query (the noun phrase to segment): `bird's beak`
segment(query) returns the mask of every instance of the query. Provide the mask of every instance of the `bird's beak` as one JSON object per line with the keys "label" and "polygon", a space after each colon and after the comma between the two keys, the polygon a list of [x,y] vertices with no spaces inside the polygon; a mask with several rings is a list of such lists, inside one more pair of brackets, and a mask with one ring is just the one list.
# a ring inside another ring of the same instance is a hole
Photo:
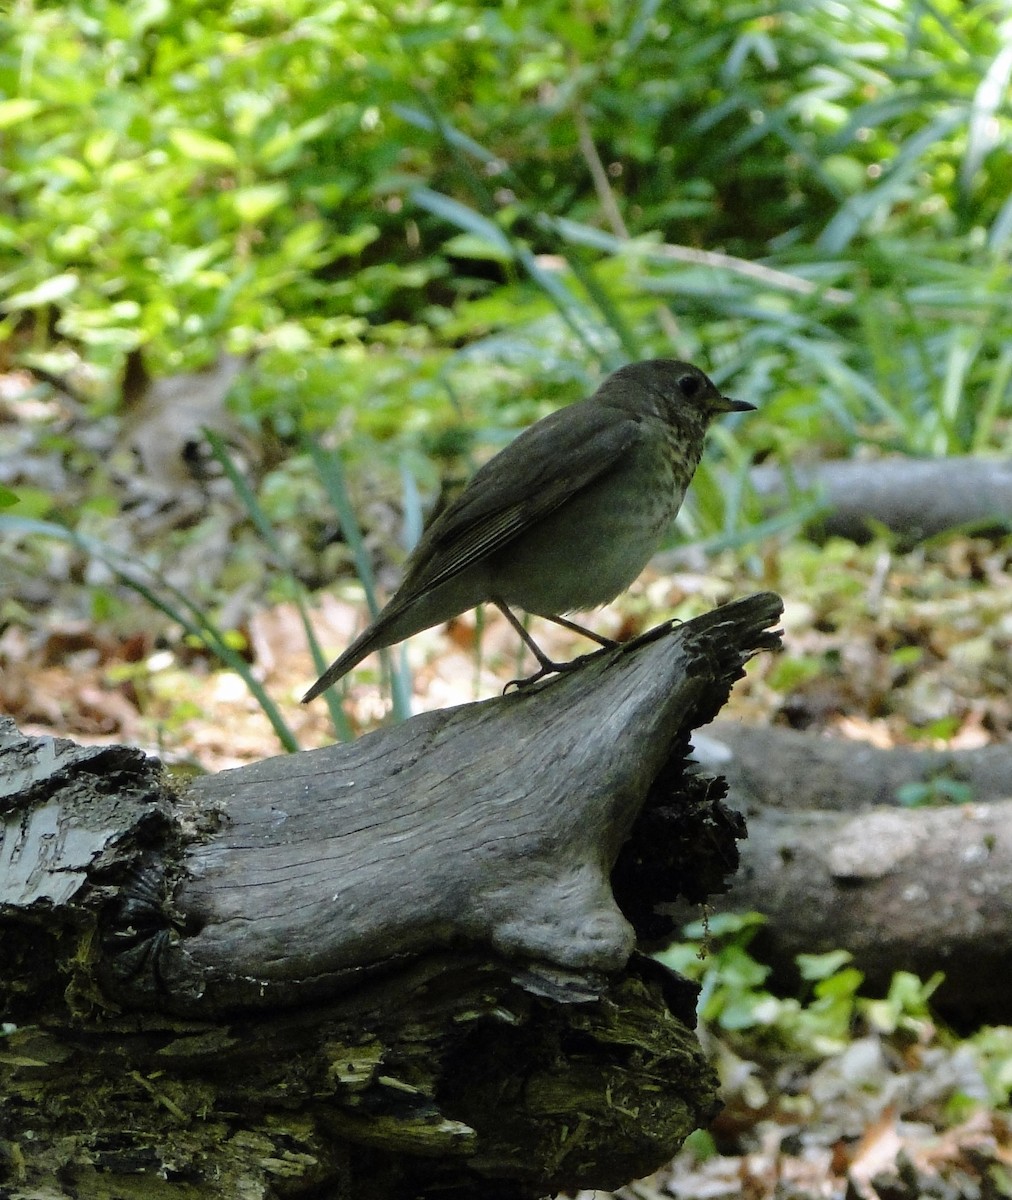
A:
{"label": "bird's beak", "polygon": [[736,400],[726,396],[718,395],[712,400],[711,405],[712,410],[716,412],[737,412],[756,411],[756,406],[748,402],[744,401]]}

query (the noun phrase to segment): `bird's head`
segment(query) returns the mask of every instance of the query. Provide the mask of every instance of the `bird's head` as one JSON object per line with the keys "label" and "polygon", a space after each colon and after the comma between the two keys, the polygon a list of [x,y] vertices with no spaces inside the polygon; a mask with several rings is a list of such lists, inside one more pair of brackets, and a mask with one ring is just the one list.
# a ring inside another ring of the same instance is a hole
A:
{"label": "bird's head", "polygon": [[690,363],[668,359],[653,359],[627,365],[614,372],[602,386],[624,406],[637,407],[651,406],[662,417],[674,421],[689,419],[701,420],[704,425],[720,413],[754,411],[755,405],[724,396],[704,372]]}

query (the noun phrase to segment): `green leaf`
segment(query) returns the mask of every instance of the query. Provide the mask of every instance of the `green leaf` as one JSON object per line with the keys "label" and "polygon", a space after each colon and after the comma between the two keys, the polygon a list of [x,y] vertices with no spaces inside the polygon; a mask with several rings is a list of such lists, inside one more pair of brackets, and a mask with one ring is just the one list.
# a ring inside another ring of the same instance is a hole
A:
{"label": "green leaf", "polygon": [[516,255],[512,242],[499,226],[473,209],[449,197],[425,187],[418,187],[411,190],[410,199],[420,207],[454,225],[495,249],[502,257],[503,261],[515,259]]}
{"label": "green leaf", "polygon": [[[375,618],[380,610],[372,564],[348,493],[342,461],[338,456],[327,452],[313,439],[305,439],[304,446],[312,460],[338,517],[346,541],[351,548],[359,580],[362,585],[371,617]],[[411,687],[406,658],[402,654],[396,666],[390,666],[390,652],[384,649],[380,654],[385,670],[390,669],[392,685],[391,692],[395,720],[402,721],[410,718]],[[338,707],[331,688],[326,694],[331,713]]]}
{"label": "green leaf", "polygon": [[13,98],[0,102],[0,129],[9,128],[36,115],[43,107],[42,101],[26,98]]}
{"label": "green leaf", "polygon": [[4,503],[0,503],[0,507],[14,507],[18,518],[32,519],[41,518],[52,512],[55,506],[54,496],[52,492],[46,489],[29,486],[19,486],[17,492],[6,492],[7,497],[12,497]]}
{"label": "green leaf", "polygon": [[187,158],[196,162],[231,168],[238,165],[238,159],[235,149],[226,142],[197,130],[186,128],[176,128],[169,131],[169,141]]}
{"label": "green leaf", "polygon": [[713,1136],[708,1130],[698,1129],[688,1135],[685,1139],[682,1146],[682,1151],[692,1155],[697,1162],[706,1162],[717,1156],[719,1152]]}
{"label": "green leaf", "polygon": [[466,259],[495,261],[503,263],[512,261],[514,257],[511,248],[507,253],[499,242],[494,243],[478,235],[471,233],[461,233],[445,242],[443,248],[445,253]]}
{"label": "green leaf", "polygon": [[325,114],[306,121],[293,128],[284,128],[275,133],[257,149],[257,159],[273,170],[281,170],[293,160],[295,151],[299,150],[304,144],[318,137],[334,124],[332,115]]}
{"label": "green leaf", "polygon": [[811,981],[822,980],[834,974],[852,960],[852,956],[848,951],[838,950],[820,954],[800,954],[795,957],[802,978]]}
{"label": "green leaf", "polygon": [[955,130],[965,119],[962,109],[954,108],[937,117],[927,126],[901,144],[892,160],[882,173],[881,180],[876,186],[852,196],[840,208],[819,236],[816,245],[821,250],[835,255],[844,251],[862,228],[886,207],[896,202],[916,171],[922,167],[925,156],[929,150]]}
{"label": "green leaf", "polygon": [[119,140],[116,131],[111,129],[103,129],[95,132],[87,139],[82,149],[82,158],[93,170],[100,171],[112,162]]}
{"label": "green leaf", "polygon": [[11,295],[4,302],[4,309],[18,311],[39,307],[65,299],[78,289],[80,281],[76,274],[67,272],[45,280],[28,290]]}
{"label": "green leaf", "polygon": [[269,183],[240,188],[231,193],[231,200],[241,221],[246,224],[255,224],[261,221],[270,213],[284,202],[288,196],[288,190],[285,185],[278,183]]}
{"label": "green leaf", "polygon": [[[814,990],[816,996],[820,999],[830,1000],[849,999],[855,996],[865,978],[861,971],[853,967],[848,967],[843,969],[836,970],[819,979]],[[830,955],[816,957],[832,957]],[[846,954],[842,951],[837,954]]]}
{"label": "green leaf", "polygon": [[[203,432],[214,454],[265,543],[287,575],[292,596],[302,624],[306,639],[318,671],[322,672],[328,663],[318,643],[310,621],[305,590],[299,581],[293,565],[289,562],[282,544],[265,512],[242,472],[233,459],[224,440],[214,430],[204,427]],[[337,733],[342,741],[351,741],[353,736],[351,728],[339,706],[332,704],[331,709]]]}

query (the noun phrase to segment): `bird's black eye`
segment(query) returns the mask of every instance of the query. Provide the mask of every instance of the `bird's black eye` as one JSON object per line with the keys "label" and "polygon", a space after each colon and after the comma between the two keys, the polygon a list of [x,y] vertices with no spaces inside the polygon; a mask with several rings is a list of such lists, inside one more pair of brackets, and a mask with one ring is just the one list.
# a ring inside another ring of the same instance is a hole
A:
{"label": "bird's black eye", "polygon": [[681,377],[678,381],[678,386],[682,394],[688,399],[694,398],[699,392],[702,386],[701,380],[696,376],[687,374]]}

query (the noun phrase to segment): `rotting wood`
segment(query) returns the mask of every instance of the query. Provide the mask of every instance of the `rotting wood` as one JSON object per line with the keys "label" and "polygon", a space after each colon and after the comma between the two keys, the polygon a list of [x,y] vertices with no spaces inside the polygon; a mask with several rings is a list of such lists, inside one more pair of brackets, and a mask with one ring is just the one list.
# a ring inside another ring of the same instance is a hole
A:
{"label": "rotting wood", "polygon": [[0,861],[0,998],[10,1029],[0,1045],[0,1183],[81,1196],[134,1195],[139,1180],[171,1185],[165,1195],[287,1195],[357,1187],[383,1199],[431,1194],[533,1197],[564,1187],[612,1186],[657,1167],[713,1109],[715,1082],[693,1034],[693,992],[632,948],[663,936],[669,926],[656,909],[680,894],[699,900],[733,871],[741,825],[721,802],[721,787],[683,769],[691,728],[713,718],[752,652],[775,646],[779,598],[761,594],[589,659],[580,670],[525,693],[424,716],[345,746],[276,759],[199,781],[175,796],[155,761],[123,746],[94,749],[10,736],[0,741],[0,813],[6,822]]}

